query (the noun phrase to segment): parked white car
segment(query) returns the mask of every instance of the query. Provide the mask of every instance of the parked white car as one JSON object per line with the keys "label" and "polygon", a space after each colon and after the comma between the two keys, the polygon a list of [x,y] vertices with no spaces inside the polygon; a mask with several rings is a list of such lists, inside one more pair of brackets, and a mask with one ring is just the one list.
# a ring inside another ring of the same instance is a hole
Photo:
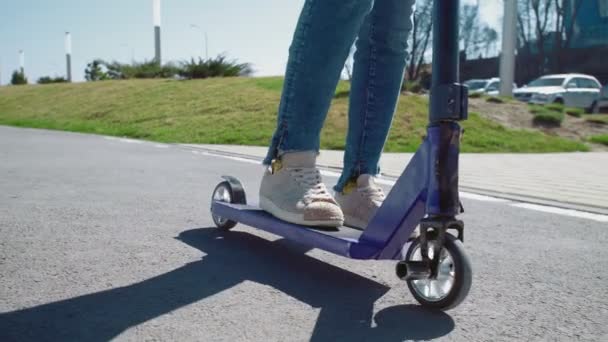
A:
{"label": "parked white car", "polygon": [[[500,86],[500,78],[491,78],[489,79],[474,79],[464,82],[464,85],[468,87],[470,94],[475,93],[481,93],[489,95],[494,96],[499,94]],[[513,89],[517,88],[517,84],[513,84]]]}
{"label": "parked white car", "polygon": [[593,108],[592,113],[604,113],[604,112],[608,113],[608,84],[606,84],[602,89],[600,95],[600,97],[596,104]]}
{"label": "parked white car", "polygon": [[531,82],[527,85],[514,91],[514,97],[518,100],[535,104],[561,103],[568,107],[583,108],[590,113],[599,101],[601,85],[595,77],[581,74],[555,74],[541,77]]}

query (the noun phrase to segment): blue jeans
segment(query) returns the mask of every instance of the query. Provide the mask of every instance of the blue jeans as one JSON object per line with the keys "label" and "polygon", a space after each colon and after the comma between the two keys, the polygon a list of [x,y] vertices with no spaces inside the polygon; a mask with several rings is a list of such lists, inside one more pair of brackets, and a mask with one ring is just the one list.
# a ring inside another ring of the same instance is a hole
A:
{"label": "blue jeans", "polygon": [[264,164],[268,165],[283,153],[302,151],[320,151],[320,133],[351,46],[356,38],[356,49],[350,95],[348,127],[343,173],[334,189],[341,192],[348,181],[362,174],[379,174],[379,158],[386,141],[401,89],[407,56],[407,41],[412,25],[411,18],[415,0],[306,0],[298,22],[291,46],[276,129]]}

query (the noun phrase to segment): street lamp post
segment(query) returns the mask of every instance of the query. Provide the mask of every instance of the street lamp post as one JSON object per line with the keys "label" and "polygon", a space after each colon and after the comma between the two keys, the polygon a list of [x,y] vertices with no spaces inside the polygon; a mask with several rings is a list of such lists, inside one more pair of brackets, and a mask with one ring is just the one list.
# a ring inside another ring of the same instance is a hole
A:
{"label": "street lamp post", "polygon": [[72,47],[71,35],[70,32],[66,32],[65,35],[65,41],[66,61],[66,65],[67,73],[66,71],[67,80],[68,82],[72,82],[72,65],[71,61]]}
{"label": "street lamp post", "polygon": [[161,52],[161,0],[153,0],[153,17],[155,36],[155,60],[159,65],[162,63]]}
{"label": "street lamp post", "polygon": [[503,28],[502,49],[500,63],[500,80],[501,78],[500,93],[501,96],[512,96],[515,70],[515,57],[517,28],[517,0],[504,0],[504,19]]}
{"label": "street lamp post", "polygon": [[24,74],[25,60],[25,55],[23,50],[19,50],[19,59],[20,71],[23,75]]}
{"label": "street lamp post", "polygon": [[[207,60],[209,59],[208,46],[208,37],[207,32],[204,32],[204,39],[205,56]],[[202,28],[199,26],[195,24],[191,24],[190,26],[191,28],[201,30],[199,31],[203,32]]]}

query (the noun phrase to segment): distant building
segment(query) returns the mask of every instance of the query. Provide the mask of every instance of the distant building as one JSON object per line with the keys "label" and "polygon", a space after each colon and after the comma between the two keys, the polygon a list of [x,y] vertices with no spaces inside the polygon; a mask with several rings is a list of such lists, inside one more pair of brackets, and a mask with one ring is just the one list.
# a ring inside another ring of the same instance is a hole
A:
{"label": "distant building", "polygon": [[581,2],[574,24],[573,31],[573,37],[571,44],[571,48],[585,48],[599,46],[608,46],[608,0],[566,0],[564,1],[565,19],[566,27],[570,27],[572,22],[574,7],[578,1]]}

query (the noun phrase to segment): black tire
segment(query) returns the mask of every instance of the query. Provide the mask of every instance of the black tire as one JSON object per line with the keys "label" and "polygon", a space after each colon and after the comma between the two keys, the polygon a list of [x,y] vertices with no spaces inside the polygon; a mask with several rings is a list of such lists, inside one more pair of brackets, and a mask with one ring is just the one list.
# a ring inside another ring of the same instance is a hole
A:
{"label": "black tire", "polygon": [[[227,202],[231,203],[235,203],[235,194],[231,185],[229,181],[224,181],[217,185],[213,192],[211,200],[212,202],[217,201]],[[211,212],[212,218],[217,228],[223,230],[227,231],[233,228],[237,225],[237,222],[231,220],[225,219],[216,215]],[[226,191],[220,194],[219,191]],[[225,196],[228,195],[228,198]]]}
{"label": "black tire", "polygon": [[564,105],[564,100],[562,98],[558,98],[556,99],[555,99],[553,103],[558,104]]}
{"label": "black tire", "polygon": [[[464,244],[451,234],[446,234],[446,240],[443,248],[448,252],[453,261],[454,278],[453,285],[446,295],[441,298],[432,300],[421,294],[415,285],[416,280],[408,280],[407,283],[409,290],[416,300],[423,306],[431,309],[444,310],[448,310],[456,307],[466,298],[470,290],[472,283],[472,267],[471,262],[465,251]],[[420,237],[412,243],[406,254],[406,260],[410,261],[413,255],[419,248],[420,242]]]}
{"label": "black tire", "polygon": [[599,102],[598,101],[594,101],[594,102],[590,108],[589,107],[588,113],[593,114],[599,114],[600,112]]}

